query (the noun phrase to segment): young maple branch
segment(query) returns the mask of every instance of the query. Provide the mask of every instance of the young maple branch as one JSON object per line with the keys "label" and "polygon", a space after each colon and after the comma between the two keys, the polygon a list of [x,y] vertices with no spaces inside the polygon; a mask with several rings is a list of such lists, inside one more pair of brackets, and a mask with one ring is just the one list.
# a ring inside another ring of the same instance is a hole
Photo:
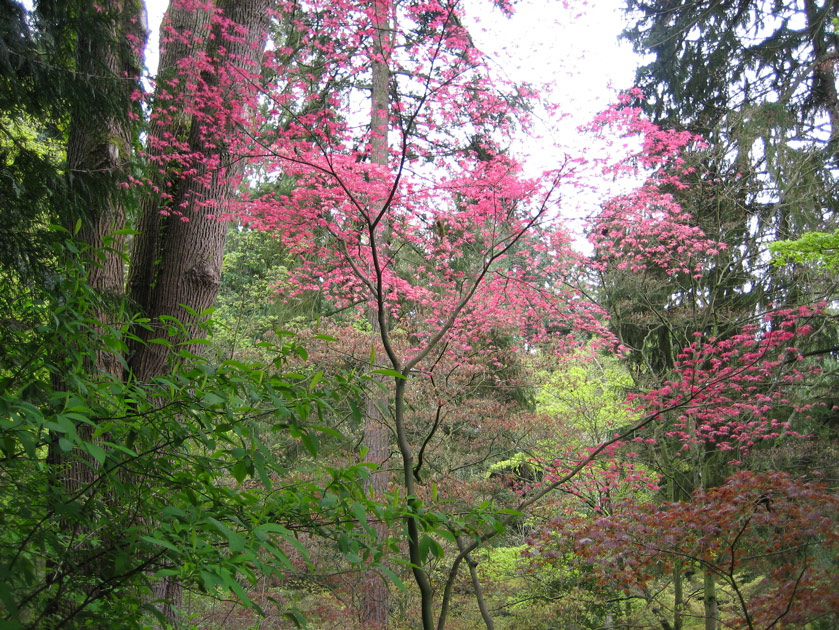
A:
{"label": "young maple branch", "polygon": [[[468,553],[464,557],[468,566],[473,587],[480,613],[488,630],[494,630],[494,622],[488,609],[483,595],[483,591],[476,568],[477,564]],[[462,550],[463,544],[460,538],[457,538],[458,547]]]}
{"label": "young maple branch", "polygon": [[538,221],[547,210],[547,204],[558,184],[558,176],[546,194],[537,212],[528,220],[526,224],[507,240],[506,244],[499,250],[493,251],[494,244],[487,250],[482,267],[466,292],[451,311],[447,319],[438,331],[414,357],[407,362],[401,371],[407,376],[411,369],[421,362],[445,336],[454,325],[458,317],[469,303],[494,262],[505,255]]}
{"label": "young maple branch", "polygon": [[796,580],[793,586],[792,591],[787,601],[785,609],[765,628],[769,630],[773,627],[784,617],[790,612],[796,594],[801,581],[808,567],[803,567]]}
{"label": "young maple branch", "polygon": [[736,551],[735,547],[742,536],[744,534],[750,523],[753,515],[749,515],[729,545],[729,552],[730,556],[728,573],[724,576],[732,587],[737,597],[747,625],[750,630],[753,630],[753,622],[742,592],[737,583],[735,573]]}
{"label": "young maple branch", "polygon": [[417,455],[417,462],[413,469],[413,474],[417,482],[421,484],[420,473],[423,463],[424,452],[428,444],[435,434],[438,427],[441,421],[441,415],[442,405],[437,405],[434,422],[432,427],[429,431]]}

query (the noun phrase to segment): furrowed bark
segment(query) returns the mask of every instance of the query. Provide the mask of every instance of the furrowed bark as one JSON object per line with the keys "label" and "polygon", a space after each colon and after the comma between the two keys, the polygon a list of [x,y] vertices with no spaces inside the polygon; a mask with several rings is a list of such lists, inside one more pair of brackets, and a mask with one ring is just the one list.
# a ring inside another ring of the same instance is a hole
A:
{"label": "furrowed bark", "polygon": [[[190,150],[218,161],[211,172],[205,161],[197,163],[192,173],[166,173],[171,179],[172,200],[164,203],[154,196],[144,201],[138,226],[140,234],[135,238],[128,284],[131,298],[150,321],[151,330],[141,329],[136,332],[143,342],[136,344],[129,364],[135,378],[145,381],[165,373],[171,350],[164,345],[146,343],[150,338],[163,337],[175,342],[184,340],[168,335],[161,318],[174,317],[184,324],[191,339],[201,337],[200,314],[214,304],[220,282],[222,258],[228,224],[208,214],[208,202],[221,213],[236,193],[235,186],[241,175],[244,164],[222,142],[210,147],[204,143],[204,125],[194,116],[190,120],[175,118],[151,129],[161,142],[166,132],[180,138],[188,128],[186,137]],[[247,37],[224,40],[218,22],[211,25],[212,37],[205,42],[194,36],[192,45],[177,44],[161,58],[161,76],[174,71],[174,65],[192,56],[205,52],[218,63],[220,45],[225,47],[227,63],[232,72],[249,72],[260,63],[265,44],[269,0],[224,0],[216,3],[221,15],[247,30]],[[201,12],[190,15],[176,9],[170,9],[171,23],[183,25],[196,33],[207,28],[209,16]],[[227,115],[219,117],[228,127],[216,131],[215,138],[227,138],[237,132]],[[206,71],[202,77],[209,86],[217,85],[220,77]],[[218,114],[208,105],[201,105],[203,118]],[[221,103],[218,109],[228,107],[229,103]]]}
{"label": "furrowed bark", "polygon": [[[142,201],[128,282],[130,297],[150,324],[134,331],[140,341],[133,345],[129,365],[133,378],[145,382],[167,373],[172,358],[172,348],[187,340],[169,332],[166,318],[175,318],[183,324],[189,340],[203,337],[200,314],[212,306],[218,293],[228,223],[208,214],[211,205],[217,214],[223,211],[236,193],[235,188],[242,174],[243,162],[232,152],[228,139],[239,133],[227,112],[232,104],[226,101],[209,104],[198,99],[200,95],[174,94],[173,98],[179,109],[178,115],[153,118],[149,145],[152,159],[161,157],[161,148],[169,137],[186,142],[191,153],[205,156],[192,169],[162,168],[151,180],[158,189],[171,192],[172,198],[164,202],[158,195],[149,195]],[[225,38],[223,24],[208,11],[181,8],[176,2],[167,12],[163,22],[183,36],[170,42],[161,58],[156,108],[170,105],[159,89],[173,89],[165,80],[176,77],[181,64],[193,62],[206,54],[214,67],[203,72],[201,78],[211,88],[219,86],[221,66],[237,80],[244,82],[244,75],[259,67],[265,47],[269,0],[221,0],[214,5],[219,16],[242,28],[243,37]],[[161,611],[169,620],[174,620],[183,589],[177,581],[167,578],[154,583],[154,597],[163,603]],[[212,137],[224,139],[211,144],[206,141],[207,120],[213,116],[219,120],[219,128],[213,130]],[[153,338],[164,338],[173,345],[148,342]],[[196,353],[198,344],[187,344],[186,349]]]}
{"label": "furrowed bark", "polygon": [[[71,234],[79,224],[74,239],[85,246],[80,253],[87,272],[87,284],[100,298],[92,312],[96,323],[91,330],[93,336],[106,334],[115,321],[111,305],[123,298],[125,236],[116,233],[125,227],[126,210],[119,186],[129,174],[133,132],[131,95],[138,86],[142,63],[142,51],[147,35],[146,13],[141,1],[102,1],[100,20],[91,25],[82,5],[69,9],[76,21],[76,76],[94,96],[90,101],[80,98],[73,103],[69,124],[67,148],[67,172],[70,206],[62,219]],[[76,501],[81,505],[79,518],[63,522],[67,536],[66,551],[63,566],[47,566],[53,582],[52,597],[35,626],[69,623],[87,607],[67,598],[65,586],[74,580],[85,581],[86,603],[108,598],[109,591],[105,585],[114,571],[113,554],[120,546],[113,533],[117,524],[107,523],[100,528],[92,512],[100,502],[107,503],[112,495],[95,483],[101,469],[95,459],[77,449],[66,453],[60,446],[59,435],[52,435],[46,460],[54,472],[55,483],[69,502]],[[104,349],[101,342],[94,340],[99,349],[84,361],[84,370],[97,379],[119,381],[123,378],[121,358],[116,350]],[[76,430],[81,441],[90,443],[103,441],[107,436],[94,437],[95,427],[91,424],[79,423]],[[53,374],[52,386],[57,393],[69,388],[62,374]],[[98,539],[100,545],[92,546],[86,541]],[[79,341],[70,337],[66,342],[72,346]]]}

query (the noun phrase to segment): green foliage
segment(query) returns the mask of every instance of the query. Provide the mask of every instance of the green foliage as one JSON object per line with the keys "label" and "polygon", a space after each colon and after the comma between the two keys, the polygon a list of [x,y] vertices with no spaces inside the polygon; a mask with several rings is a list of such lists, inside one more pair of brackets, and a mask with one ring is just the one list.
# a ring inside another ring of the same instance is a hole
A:
{"label": "green foliage", "polygon": [[494,463],[489,466],[486,473],[487,478],[491,476],[495,473],[501,473],[509,471],[521,471],[523,467],[531,466],[532,457],[522,452],[517,452],[511,457]]}
{"label": "green foliage", "polygon": [[790,241],[779,241],[771,244],[770,248],[773,255],[773,263],[777,266],[793,262],[800,263],[815,263],[828,269],[835,270],[839,269],[839,229],[832,233],[814,232],[804,233],[800,238]]}
{"label": "green foliage", "polygon": [[214,337],[220,358],[226,359],[234,357],[256,359],[261,353],[257,345],[267,338],[267,334],[285,324],[282,309],[276,302],[276,285],[286,277],[289,263],[286,253],[279,240],[266,233],[233,227],[229,232],[222,270],[222,282],[213,317],[215,324]]}
{"label": "green foliage", "polygon": [[114,178],[98,172],[91,177],[77,171],[69,172],[66,166],[66,147],[72,114],[82,112],[76,119],[88,121],[114,120],[115,115],[127,128],[136,126],[129,118],[133,102],[128,98],[133,85],[96,64],[80,69],[83,59],[96,59],[91,47],[110,40],[125,60],[125,69],[140,62],[132,54],[130,38],[115,34],[114,3],[101,6],[85,1],[39,2],[33,11],[26,10],[22,1],[0,1],[0,167],[0,205],[3,209],[4,228],[0,235],[0,267],[15,268],[28,279],[42,275],[51,263],[43,257],[54,252],[49,246],[53,234],[47,227],[53,223],[72,225],[76,218],[88,216],[96,204],[90,200],[117,193]]}
{"label": "green foliage", "polygon": [[632,380],[627,368],[622,365],[617,357],[609,356],[582,357],[577,361],[564,363],[544,376],[544,381],[536,396],[537,411],[561,420],[567,426],[572,426],[583,434],[581,438],[588,443],[597,443],[607,438],[616,427],[630,423],[634,419],[624,404],[627,391],[632,387]]}
{"label": "green foliage", "polygon": [[[146,384],[90,372],[96,354],[110,352],[121,359],[132,325],[143,325],[120,305],[107,304],[87,286],[84,270],[70,262],[56,270],[54,284],[22,292],[11,274],[0,275],[0,293],[18,297],[2,304],[4,317],[15,325],[0,327],[3,352],[0,376],[0,621],[10,628],[75,627],[136,628],[150,608],[150,578],[168,577],[215,597],[227,592],[246,606],[257,606],[249,591],[259,575],[275,575],[307,561],[307,551],[298,537],[316,534],[340,540],[343,551],[370,559],[374,537],[352,525],[369,506],[360,484],[370,470],[364,465],[319,469],[307,478],[285,468],[274,447],[277,434],[298,441],[313,457],[318,454],[320,434],[336,435],[322,423],[332,407],[360,394],[354,379],[310,377],[285,370],[288,357],[305,355],[305,350],[290,338],[262,350],[274,359],[266,366],[230,360],[216,365],[178,349],[192,345],[189,339],[171,349],[184,360],[182,368]],[[96,315],[106,309],[115,314],[113,325],[103,325]],[[79,254],[79,245],[67,240],[58,254]]]}
{"label": "green foliage", "polygon": [[510,547],[500,547],[489,549],[483,552],[478,556],[480,560],[481,574],[492,582],[505,581],[514,578],[519,572],[523,565],[522,558],[523,553],[528,549],[528,545],[522,545]]}

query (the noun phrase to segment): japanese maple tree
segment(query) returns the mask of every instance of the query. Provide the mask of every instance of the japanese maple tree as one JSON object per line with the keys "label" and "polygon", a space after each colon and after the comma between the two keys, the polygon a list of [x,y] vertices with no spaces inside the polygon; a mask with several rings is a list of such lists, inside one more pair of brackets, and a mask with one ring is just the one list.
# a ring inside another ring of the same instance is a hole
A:
{"label": "japanese maple tree", "polygon": [[782,473],[757,474],[743,471],[731,477],[719,488],[697,491],[689,502],[661,503],[625,501],[614,514],[595,519],[565,518],[555,521],[534,544],[542,563],[550,563],[562,556],[562,549],[573,550],[572,563],[586,567],[601,585],[609,584],[631,593],[648,591],[655,579],[678,562],[690,564],[714,574],[730,590],[730,602],[721,608],[726,624],[751,629],[769,629],[781,623],[801,627],[810,622],[834,617],[839,607],[834,581],[835,555],[839,547],[839,534],[835,526],[839,497],[823,483],[801,481]]}
{"label": "japanese maple tree", "polygon": [[[409,379],[430,379],[439,362],[467,364],[473,347],[491,347],[490,336],[502,332],[515,338],[519,347],[571,348],[591,335],[608,337],[598,319],[601,311],[576,288],[581,266],[558,222],[559,192],[568,173],[561,167],[537,177],[526,177],[513,157],[502,149],[527,118],[511,106],[532,96],[527,89],[498,81],[485,66],[460,21],[461,6],[453,2],[388,3],[323,5],[313,1],[295,24],[302,42],[298,53],[278,47],[268,65],[282,81],[266,89],[262,97],[269,116],[287,123],[251,125],[254,158],[271,177],[284,177],[295,184],[284,194],[252,195],[241,202],[237,215],[254,227],[278,232],[303,262],[282,289],[287,299],[304,292],[318,292],[332,307],[356,313],[360,321],[373,312],[378,333],[375,355],[379,374],[393,379],[389,418],[401,459],[410,564],[422,596],[423,626],[434,626],[433,588],[425,567],[430,547],[421,529],[438,527],[422,515],[417,482],[424,475],[418,454],[438,428],[430,421],[409,431],[404,403]],[[384,65],[390,78],[387,104],[377,103],[376,88]],[[372,124],[366,125],[364,86],[373,86]],[[302,50],[324,63],[317,73],[309,70]],[[313,100],[328,85],[339,86],[324,103]],[[454,526],[455,535],[467,534],[476,524]],[[310,99],[311,107],[295,107],[297,99]],[[558,337],[557,330],[576,331]]]}

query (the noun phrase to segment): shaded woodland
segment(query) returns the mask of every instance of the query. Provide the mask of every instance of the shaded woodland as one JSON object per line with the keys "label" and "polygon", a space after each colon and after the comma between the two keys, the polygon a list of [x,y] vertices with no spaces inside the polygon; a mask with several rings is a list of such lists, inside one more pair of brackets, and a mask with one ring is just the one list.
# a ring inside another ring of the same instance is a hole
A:
{"label": "shaded woodland", "polygon": [[[11,630],[122,628],[391,630],[778,629],[827,630],[839,626],[839,314],[839,189],[839,0],[625,0],[626,38],[645,59],[632,86],[555,151],[556,164],[536,175],[521,157],[522,142],[537,136],[540,117],[562,116],[551,92],[516,82],[487,60],[464,25],[469,13],[514,14],[515,3],[444,0],[172,0],[162,23],[159,71],[148,77],[144,52],[149,32],[142,0],[0,0],[0,434],[0,628]],[[586,4],[566,3],[568,21]]]}

